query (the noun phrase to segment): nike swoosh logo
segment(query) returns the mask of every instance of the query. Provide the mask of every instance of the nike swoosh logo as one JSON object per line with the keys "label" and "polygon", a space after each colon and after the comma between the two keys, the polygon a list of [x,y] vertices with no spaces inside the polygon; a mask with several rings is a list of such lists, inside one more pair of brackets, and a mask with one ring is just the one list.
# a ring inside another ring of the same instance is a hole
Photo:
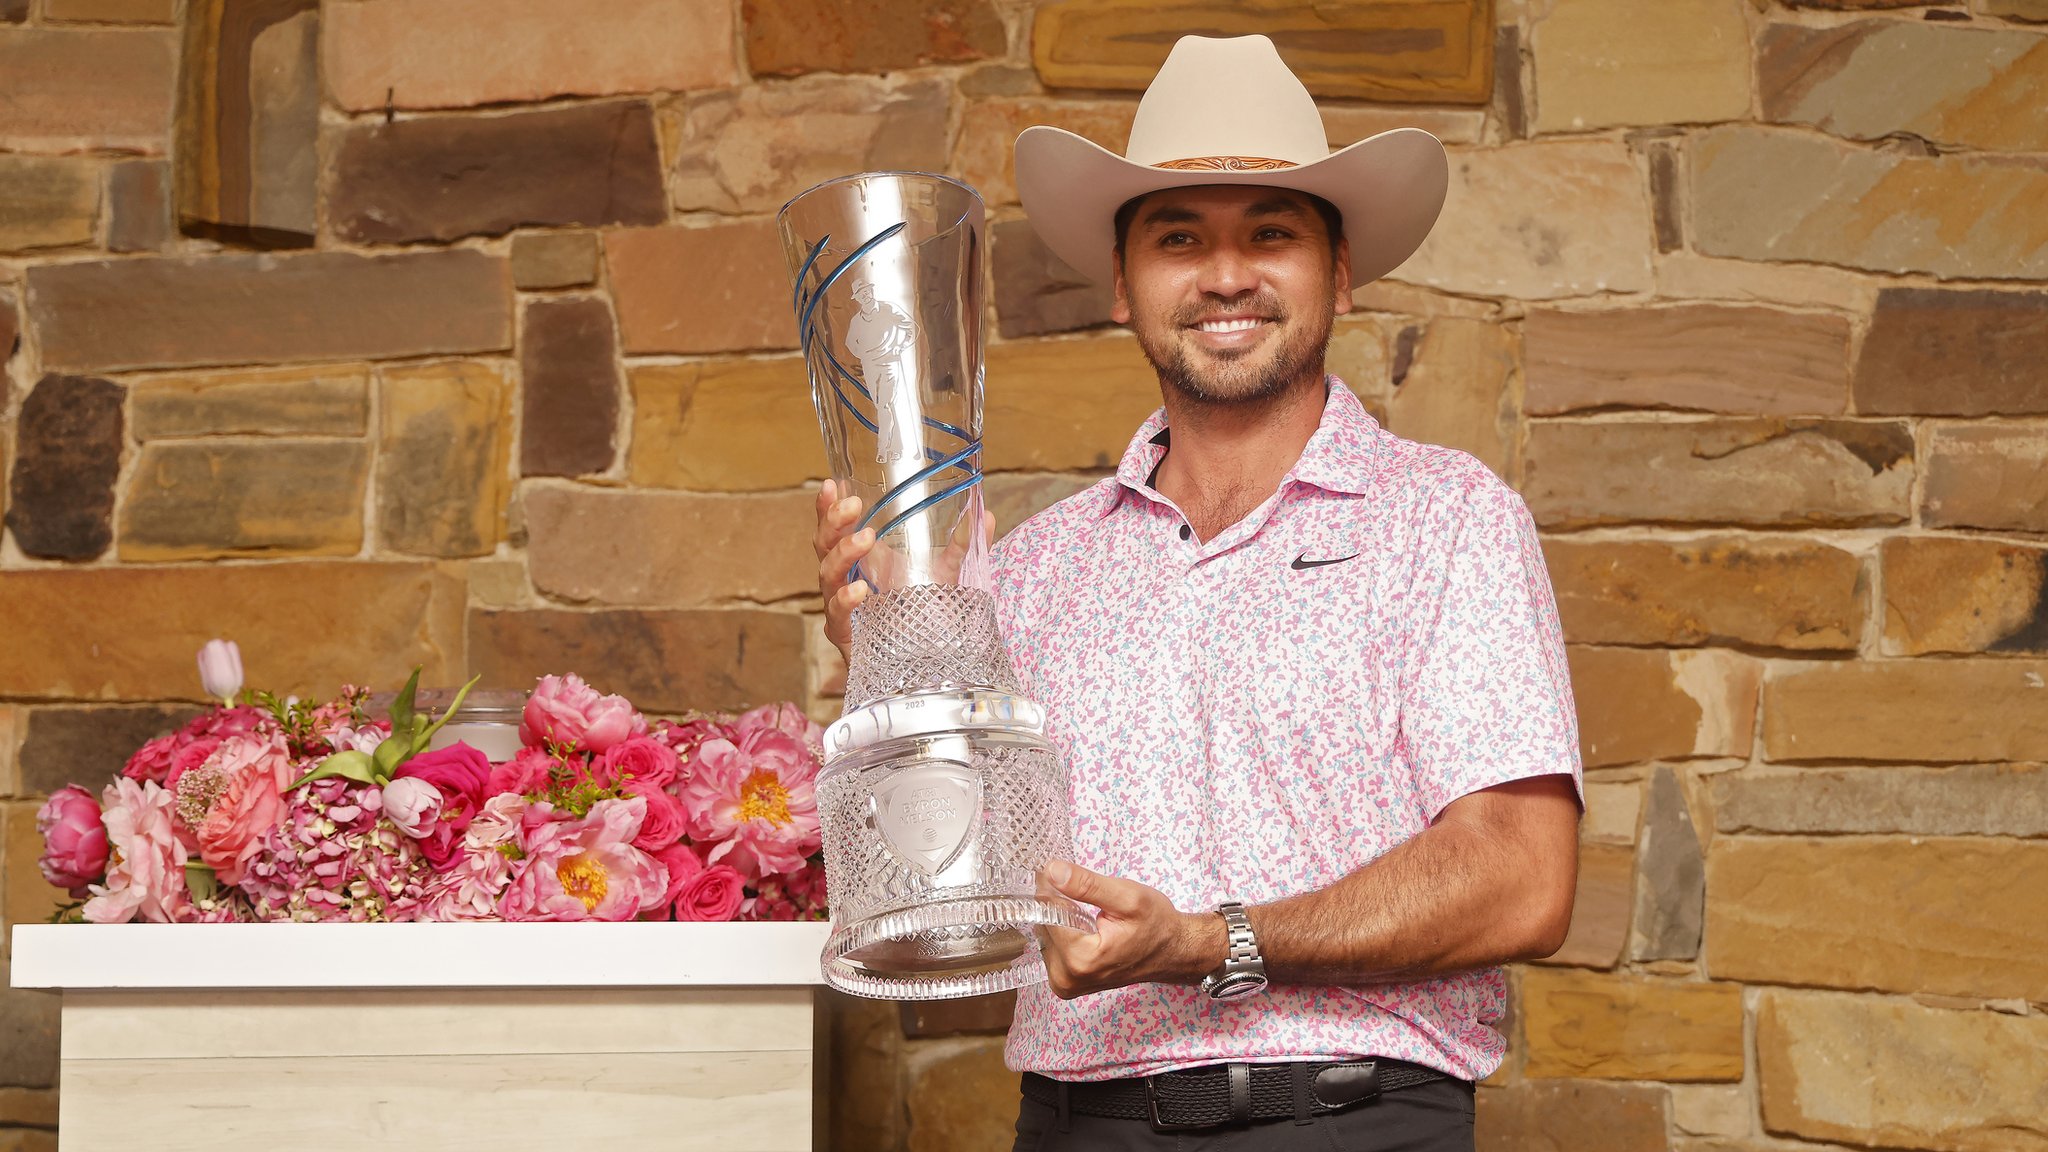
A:
{"label": "nike swoosh logo", "polygon": [[1305,552],[1296,557],[1290,564],[1291,569],[1298,571],[1345,562],[1356,558],[1359,554],[1355,553],[1350,555],[1331,559],[1307,560]]}

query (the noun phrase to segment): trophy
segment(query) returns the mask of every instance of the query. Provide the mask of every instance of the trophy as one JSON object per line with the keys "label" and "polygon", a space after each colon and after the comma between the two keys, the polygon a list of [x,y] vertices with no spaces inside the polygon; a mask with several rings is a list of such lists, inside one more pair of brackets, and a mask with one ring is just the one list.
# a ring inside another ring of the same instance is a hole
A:
{"label": "trophy", "polygon": [[1065,767],[1044,735],[1042,709],[1023,695],[998,631],[980,484],[985,239],[983,204],[970,187],[939,175],[867,172],[822,183],[785,204],[777,219],[795,283],[793,305],[832,473],[842,494],[859,496],[877,542],[850,579],[866,579],[871,594],[854,612],[844,715],[828,728],[817,791],[834,928],[821,961],[827,983],[852,994],[908,1001],[999,992],[1045,979],[1035,928],[1054,925],[1091,930],[1088,915],[1036,879],[1046,860],[1070,855],[1071,824]]}

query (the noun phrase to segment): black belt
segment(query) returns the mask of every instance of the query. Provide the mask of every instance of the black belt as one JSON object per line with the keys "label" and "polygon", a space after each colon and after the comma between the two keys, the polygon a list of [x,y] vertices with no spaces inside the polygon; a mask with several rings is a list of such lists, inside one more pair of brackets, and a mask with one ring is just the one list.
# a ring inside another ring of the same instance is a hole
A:
{"label": "black belt", "polygon": [[1349,1108],[1386,1092],[1451,1078],[1443,1072],[1404,1061],[1382,1058],[1329,1063],[1221,1064],[1138,1077],[1088,1082],[1062,1082],[1029,1071],[1022,1076],[1022,1095],[1039,1103],[1092,1116],[1146,1121],[1162,1132],[1293,1117],[1299,1121]]}

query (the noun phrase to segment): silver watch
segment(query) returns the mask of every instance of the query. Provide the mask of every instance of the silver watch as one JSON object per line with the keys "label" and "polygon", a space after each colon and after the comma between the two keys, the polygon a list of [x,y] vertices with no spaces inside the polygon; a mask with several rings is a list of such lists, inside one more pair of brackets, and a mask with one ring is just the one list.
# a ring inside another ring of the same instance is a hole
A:
{"label": "silver watch", "polygon": [[1217,970],[1205,976],[1200,983],[1200,990],[1212,999],[1231,999],[1264,992],[1268,984],[1264,962],[1243,903],[1226,901],[1216,909],[1227,925],[1229,950],[1224,962]]}

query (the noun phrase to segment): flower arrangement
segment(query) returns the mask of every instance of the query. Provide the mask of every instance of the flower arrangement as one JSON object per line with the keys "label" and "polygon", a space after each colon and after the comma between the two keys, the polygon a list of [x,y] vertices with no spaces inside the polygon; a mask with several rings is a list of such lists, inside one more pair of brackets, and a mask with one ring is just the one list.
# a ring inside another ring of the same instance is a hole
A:
{"label": "flower arrangement", "polygon": [[464,742],[428,750],[442,722],[413,712],[418,672],[380,720],[366,715],[367,690],[351,687],[319,705],[242,690],[240,656],[231,644],[215,640],[200,654],[202,684],[221,704],[137,751],[99,798],[74,784],[55,793],[38,813],[44,877],[79,900],[65,914],[93,922],[520,920],[790,920],[826,917],[814,783],[822,760],[821,730],[792,703],[765,706],[739,715],[651,721],[619,696],[601,694],[575,675],[542,677],[523,708],[518,755],[498,764]]}

